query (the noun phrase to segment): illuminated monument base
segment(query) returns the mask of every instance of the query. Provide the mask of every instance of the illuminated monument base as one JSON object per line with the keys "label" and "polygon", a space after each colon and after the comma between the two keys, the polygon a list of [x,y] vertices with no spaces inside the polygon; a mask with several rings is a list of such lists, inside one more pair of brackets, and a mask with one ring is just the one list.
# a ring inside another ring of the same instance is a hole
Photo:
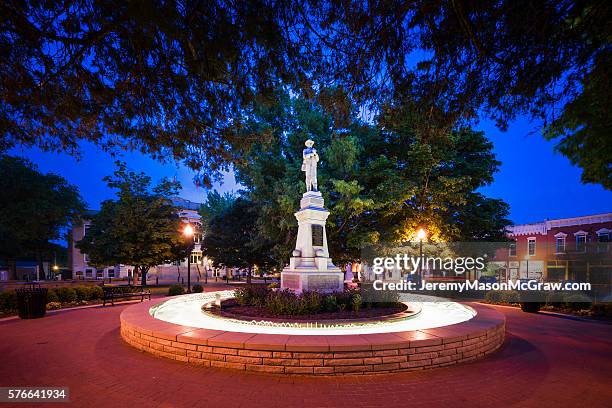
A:
{"label": "illuminated monument base", "polygon": [[294,214],[298,222],[298,232],[295,249],[290,260],[289,266],[285,267],[281,274],[281,288],[291,290],[297,293],[305,291],[331,292],[344,290],[344,273],[332,263],[328,249],[325,224],[329,213],[324,206],[324,199],[319,191],[307,191],[303,196],[300,203],[300,210]]}

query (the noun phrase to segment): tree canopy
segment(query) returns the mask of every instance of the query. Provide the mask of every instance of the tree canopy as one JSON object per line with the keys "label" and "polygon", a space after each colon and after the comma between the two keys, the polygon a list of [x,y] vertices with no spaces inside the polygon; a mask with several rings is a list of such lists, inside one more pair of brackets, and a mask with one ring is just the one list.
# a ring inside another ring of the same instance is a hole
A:
{"label": "tree canopy", "polygon": [[[223,265],[230,268],[236,267],[241,268],[247,268],[249,272],[249,282],[252,269],[254,265],[265,267],[271,263],[269,239],[257,235],[256,223],[259,218],[259,210],[258,205],[243,197],[231,199],[226,194],[224,207],[215,207],[221,211],[213,212],[211,217],[207,219],[207,231],[203,240],[203,247],[206,255],[219,265]],[[208,195],[208,204],[212,206],[212,202],[217,202],[220,195],[213,193]]]}
{"label": "tree canopy", "polygon": [[14,260],[18,257],[30,256],[40,260],[44,254],[48,260],[49,254],[58,247],[50,241],[62,239],[67,226],[74,219],[83,211],[85,205],[76,187],[70,184],[62,177],[52,173],[44,174],[39,171],[36,166],[26,159],[13,157],[4,155],[0,157],[0,191],[4,192],[0,196],[0,257],[8,261],[14,275]]}
{"label": "tree canopy", "polygon": [[273,243],[272,255],[281,263],[285,262],[294,246],[297,227],[294,213],[299,207],[299,199],[305,188],[301,170],[303,142],[312,138],[321,157],[319,164],[319,188],[331,213],[327,222],[327,235],[331,253],[336,261],[345,262],[359,259],[361,249],[367,244],[400,242],[412,239],[418,227],[425,227],[432,241],[503,240],[509,207],[503,201],[485,197],[476,190],[491,182],[499,164],[491,151],[492,145],[482,133],[467,129],[423,129],[410,111],[387,109],[374,125],[358,120],[353,109],[348,109],[348,114],[335,117],[318,104],[280,92],[278,99],[282,102],[273,107],[263,106],[242,129],[254,137],[265,133],[270,142],[255,145],[241,157],[236,168],[237,181],[245,186],[244,196],[259,206],[260,212],[253,227],[255,239],[264,239]]}
{"label": "tree canopy", "polygon": [[320,88],[336,87],[346,90],[329,96],[323,106],[331,112],[342,114],[344,95],[358,105],[380,113],[385,105],[411,104],[420,108],[414,111],[443,128],[467,125],[482,117],[493,117],[501,128],[522,113],[543,120],[545,136],[559,141],[557,149],[583,169],[583,182],[597,182],[612,189],[609,140],[610,126],[610,2],[603,0],[480,1],[466,0],[429,0],[357,2],[310,0],[297,2],[282,0],[183,2],[95,0],[49,2],[4,1],[0,7],[0,149],[17,144],[36,145],[46,149],[76,151],[80,140],[87,139],[107,148],[135,148],[159,158],[173,157],[202,172],[200,181],[206,185],[255,141],[238,131],[260,103],[273,103],[274,90],[283,84],[304,97],[313,97]]}
{"label": "tree canopy", "polygon": [[124,264],[133,266],[135,271],[141,273],[142,285],[146,286],[146,276],[150,268],[161,264],[186,258],[190,252],[192,244],[191,239],[183,237],[182,230],[184,225],[170,199],[180,188],[179,184],[165,179],[155,186],[151,186],[151,178],[143,173],[130,172],[124,163],[117,162],[117,169],[113,176],[104,177],[110,187],[117,189],[117,199],[102,201],[101,210],[91,217],[91,226],[83,239],[76,243],[77,248],[88,255],[90,264],[97,266]]}

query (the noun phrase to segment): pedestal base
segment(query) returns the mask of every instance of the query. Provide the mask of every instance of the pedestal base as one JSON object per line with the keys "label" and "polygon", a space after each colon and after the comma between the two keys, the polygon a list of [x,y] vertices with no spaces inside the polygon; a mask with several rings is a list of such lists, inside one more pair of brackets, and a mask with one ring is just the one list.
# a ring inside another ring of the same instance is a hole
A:
{"label": "pedestal base", "polygon": [[322,270],[304,268],[294,269],[285,268],[281,273],[281,289],[289,289],[297,293],[305,291],[315,291],[323,293],[338,292],[343,291],[344,287],[344,274],[337,268],[321,271]]}

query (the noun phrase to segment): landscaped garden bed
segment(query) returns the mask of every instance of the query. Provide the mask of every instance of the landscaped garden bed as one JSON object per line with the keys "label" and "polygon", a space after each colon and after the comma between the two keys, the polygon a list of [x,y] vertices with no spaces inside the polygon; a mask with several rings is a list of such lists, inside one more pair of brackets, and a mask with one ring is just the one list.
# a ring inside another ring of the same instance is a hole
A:
{"label": "landscaped garden bed", "polygon": [[[588,296],[579,293],[565,292],[554,292],[541,295],[545,300],[539,304],[539,310],[557,313],[569,314],[577,316],[608,320],[612,318],[612,304],[608,303],[592,302]],[[484,298],[484,303],[516,307],[521,307],[521,299],[519,291],[489,291]]]}
{"label": "landscaped garden bed", "polygon": [[345,310],[328,311],[322,310],[318,312],[305,314],[274,314],[266,306],[256,306],[242,305],[235,299],[228,299],[221,302],[221,309],[210,309],[211,313],[224,317],[233,318],[241,320],[249,320],[263,318],[273,321],[278,320],[285,321],[289,319],[293,321],[332,320],[356,320],[380,317],[389,317],[400,313],[411,312],[406,304],[400,303],[383,307],[372,307],[355,310]]}
{"label": "landscaped garden bed", "polygon": [[208,310],[218,315],[245,320],[251,320],[257,318],[273,319],[312,320],[333,320],[378,318],[403,313],[411,313],[406,304],[400,302],[396,293],[388,293],[378,294],[366,293],[368,289],[348,289],[342,292],[324,293],[309,291],[298,294],[288,290],[280,290],[262,285],[250,285],[235,290],[235,298],[224,300],[221,304],[221,308],[215,308]]}

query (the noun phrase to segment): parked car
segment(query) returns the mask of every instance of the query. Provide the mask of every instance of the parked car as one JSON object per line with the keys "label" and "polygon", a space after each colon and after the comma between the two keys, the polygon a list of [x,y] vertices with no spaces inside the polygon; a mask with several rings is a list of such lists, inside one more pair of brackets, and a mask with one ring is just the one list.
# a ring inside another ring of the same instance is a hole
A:
{"label": "parked car", "polygon": [[496,283],[497,281],[497,277],[495,276],[483,276],[485,275],[478,277],[478,281],[481,283]]}

